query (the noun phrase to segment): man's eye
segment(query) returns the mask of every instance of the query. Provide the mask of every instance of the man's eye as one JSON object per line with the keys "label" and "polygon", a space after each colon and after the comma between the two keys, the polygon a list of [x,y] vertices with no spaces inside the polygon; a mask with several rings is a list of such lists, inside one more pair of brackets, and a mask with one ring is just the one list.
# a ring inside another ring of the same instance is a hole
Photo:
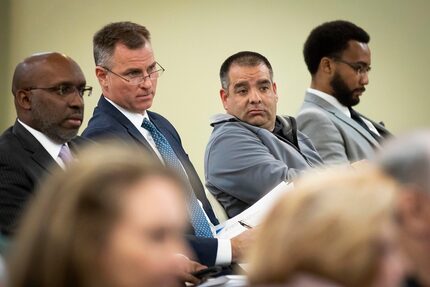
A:
{"label": "man's eye", "polygon": [[153,241],[160,243],[164,241],[165,241],[168,236],[168,232],[162,229],[158,230],[154,230],[147,233],[146,236],[150,238]]}
{"label": "man's eye", "polygon": [[142,73],[139,71],[132,71],[128,73],[127,72],[127,76],[131,77],[133,78],[142,76]]}
{"label": "man's eye", "polygon": [[147,72],[148,74],[152,73],[156,71],[156,66],[154,65],[155,66],[148,67]]}
{"label": "man's eye", "polygon": [[367,67],[365,66],[360,65],[356,65],[355,68],[356,71],[362,73],[360,72],[364,72],[367,71]]}
{"label": "man's eye", "polygon": [[247,90],[245,89],[240,89],[235,92],[238,94],[243,95],[247,94]]}
{"label": "man's eye", "polygon": [[62,85],[58,87],[58,91],[60,95],[67,95],[73,92],[74,92],[74,86],[68,85]]}
{"label": "man's eye", "polygon": [[364,73],[365,72],[369,72],[371,69],[371,67],[369,66],[362,66],[360,70],[360,72]]}
{"label": "man's eye", "polygon": [[267,86],[261,86],[260,89],[260,91],[265,92],[269,90],[270,88]]}

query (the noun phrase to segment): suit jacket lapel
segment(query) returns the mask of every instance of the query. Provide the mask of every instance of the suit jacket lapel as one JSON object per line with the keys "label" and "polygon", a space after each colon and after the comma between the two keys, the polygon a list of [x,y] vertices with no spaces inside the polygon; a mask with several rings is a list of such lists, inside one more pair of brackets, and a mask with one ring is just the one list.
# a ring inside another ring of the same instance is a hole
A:
{"label": "suit jacket lapel", "polygon": [[98,108],[99,106],[100,111],[108,114],[112,117],[119,123],[126,128],[131,137],[132,137],[137,141],[141,143],[150,151],[155,155],[155,154],[152,148],[145,138],[140,132],[127,117],[126,117],[115,107],[105,99],[103,95],[102,95],[98,103]]}
{"label": "suit jacket lapel", "polygon": [[211,222],[215,225],[219,223],[211,206],[205,194],[203,185],[202,184],[197,173],[194,168],[181,144],[177,141],[176,135],[172,134],[172,131],[166,127],[163,123],[159,121],[157,117],[155,117],[148,111],[148,115],[151,121],[157,128],[165,137],[169,143],[183,166],[188,177],[189,181],[194,193],[203,205],[203,207]]}
{"label": "suit jacket lapel", "polygon": [[46,150],[32,134],[28,131],[17,121],[16,121],[13,128],[13,132],[20,141],[24,149],[25,149],[31,153],[33,161],[49,172],[51,169],[53,164],[58,165],[56,162]]}
{"label": "suit jacket lapel", "polygon": [[358,112],[357,112],[360,116],[360,117],[364,118],[372,123],[376,129],[377,129],[381,136],[382,137],[384,138],[392,136],[392,135],[382,124],[375,122],[367,117]]}
{"label": "suit jacket lapel", "polygon": [[149,112],[148,115],[151,121],[157,128],[165,137],[174,151],[177,156],[186,169],[187,169],[186,164],[186,160],[183,153],[181,149],[178,145],[176,140],[169,130],[165,128],[165,126],[159,122],[157,118],[152,116]]}
{"label": "suit jacket lapel", "polygon": [[355,121],[347,116],[342,112],[332,105],[321,98],[313,94],[309,93],[307,93],[305,99],[305,101],[313,103],[317,105],[336,116],[337,118],[347,124],[353,128],[358,132],[371,143],[375,146],[379,147],[380,145],[376,139],[366,130]]}
{"label": "suit jacket lapel", "polygon": [[80,136],[77,136],[71,140],[67,143],[73,155],[77,154],[81,148],[86,146],[87,144],[94,143],[92,140],[85,138],[84,138]]}

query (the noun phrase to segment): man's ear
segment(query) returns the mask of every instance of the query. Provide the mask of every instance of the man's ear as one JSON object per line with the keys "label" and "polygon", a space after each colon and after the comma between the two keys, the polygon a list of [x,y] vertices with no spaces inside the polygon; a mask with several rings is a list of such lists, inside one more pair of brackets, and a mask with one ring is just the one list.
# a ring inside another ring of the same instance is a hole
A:
{"label": "man's ear", "polygon": [[17,106],[24,110],[31,110],[31,91],[28,91],[20,89],[21,90],[17,90],[15,94],[15,101]]}
{"label": "man's ear", "polygon": [[108,88],[107,72],[105,69],[99,66],[96,66],[95,71],[96,76],[103,91]]}
{"label": "man's ear", "polygon": [[276,99],[276,103],[278,101],[277,86],[275,82],[272,84],[272,86]]}
{"label": "man's ear", "polygon": [[319,68],[322,72],[326,74],[331,75],[333,74],[335,70],[334,63],[332,59],[327,57],[323,57],[320,61],[320,64]]}
{"label": "man's ear", "polygon": [[220,89],[220,97],[225,110],[228,111],[228,103],[227,105],[228,92],[223,89]]}

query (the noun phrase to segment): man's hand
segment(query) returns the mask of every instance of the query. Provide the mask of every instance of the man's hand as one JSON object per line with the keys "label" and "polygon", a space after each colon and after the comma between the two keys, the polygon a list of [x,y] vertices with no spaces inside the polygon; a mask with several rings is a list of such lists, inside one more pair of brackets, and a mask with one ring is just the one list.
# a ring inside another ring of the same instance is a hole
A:
{"label": "man's hand", "polygon": [[237,236],[231,239],[232,255],[232,262],[243,262],[244,258],[243,258],[249,248],[249,247],[254,240],[255,236],[255,229],[250,229],[243,232]]}
{"label": "man's hand", "polygon": [[197,262],[191,260],[187,257],[181,254],[178,254],[174,256],[173,268],[178,271],[177,275],[181,282],[186,282],[191,283],[194,285],[200,284],[201,280],[191,274],[193,272],[195,272],[206,268],[208,267]]}

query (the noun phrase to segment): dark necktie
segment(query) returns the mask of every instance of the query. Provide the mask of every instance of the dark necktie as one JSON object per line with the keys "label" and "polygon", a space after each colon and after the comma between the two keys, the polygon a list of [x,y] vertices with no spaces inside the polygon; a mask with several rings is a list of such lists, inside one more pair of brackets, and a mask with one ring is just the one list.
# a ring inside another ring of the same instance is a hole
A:
{"label": "dark necktie", "polygon": [[370,129],[364,121],[360,116],[354,109],[350,108],[349,109],[351,115],[351,119],[352,119],[356,122],[372,135],[372,137],[378,141],[379,142],[382,138]]}
{"label": "dark necktie", "polygon": [[[155,126],[155,125],[145,118],[142,124],[142,127],[149,131],[155,143],[158,150],[167,166],[173,169],[186,179],[186,182],[189,182],[185,172],[180,161],[176,155],[174,151],[167,140],[164,136]],[[191,221],[195,231],[195,235],[201,237],[213,237],[213,235],[207,219],[202,208],[199,203],[193,191],[191,186],[189,184],[188,189],[188,195],[189,200],[188,202]]]}

